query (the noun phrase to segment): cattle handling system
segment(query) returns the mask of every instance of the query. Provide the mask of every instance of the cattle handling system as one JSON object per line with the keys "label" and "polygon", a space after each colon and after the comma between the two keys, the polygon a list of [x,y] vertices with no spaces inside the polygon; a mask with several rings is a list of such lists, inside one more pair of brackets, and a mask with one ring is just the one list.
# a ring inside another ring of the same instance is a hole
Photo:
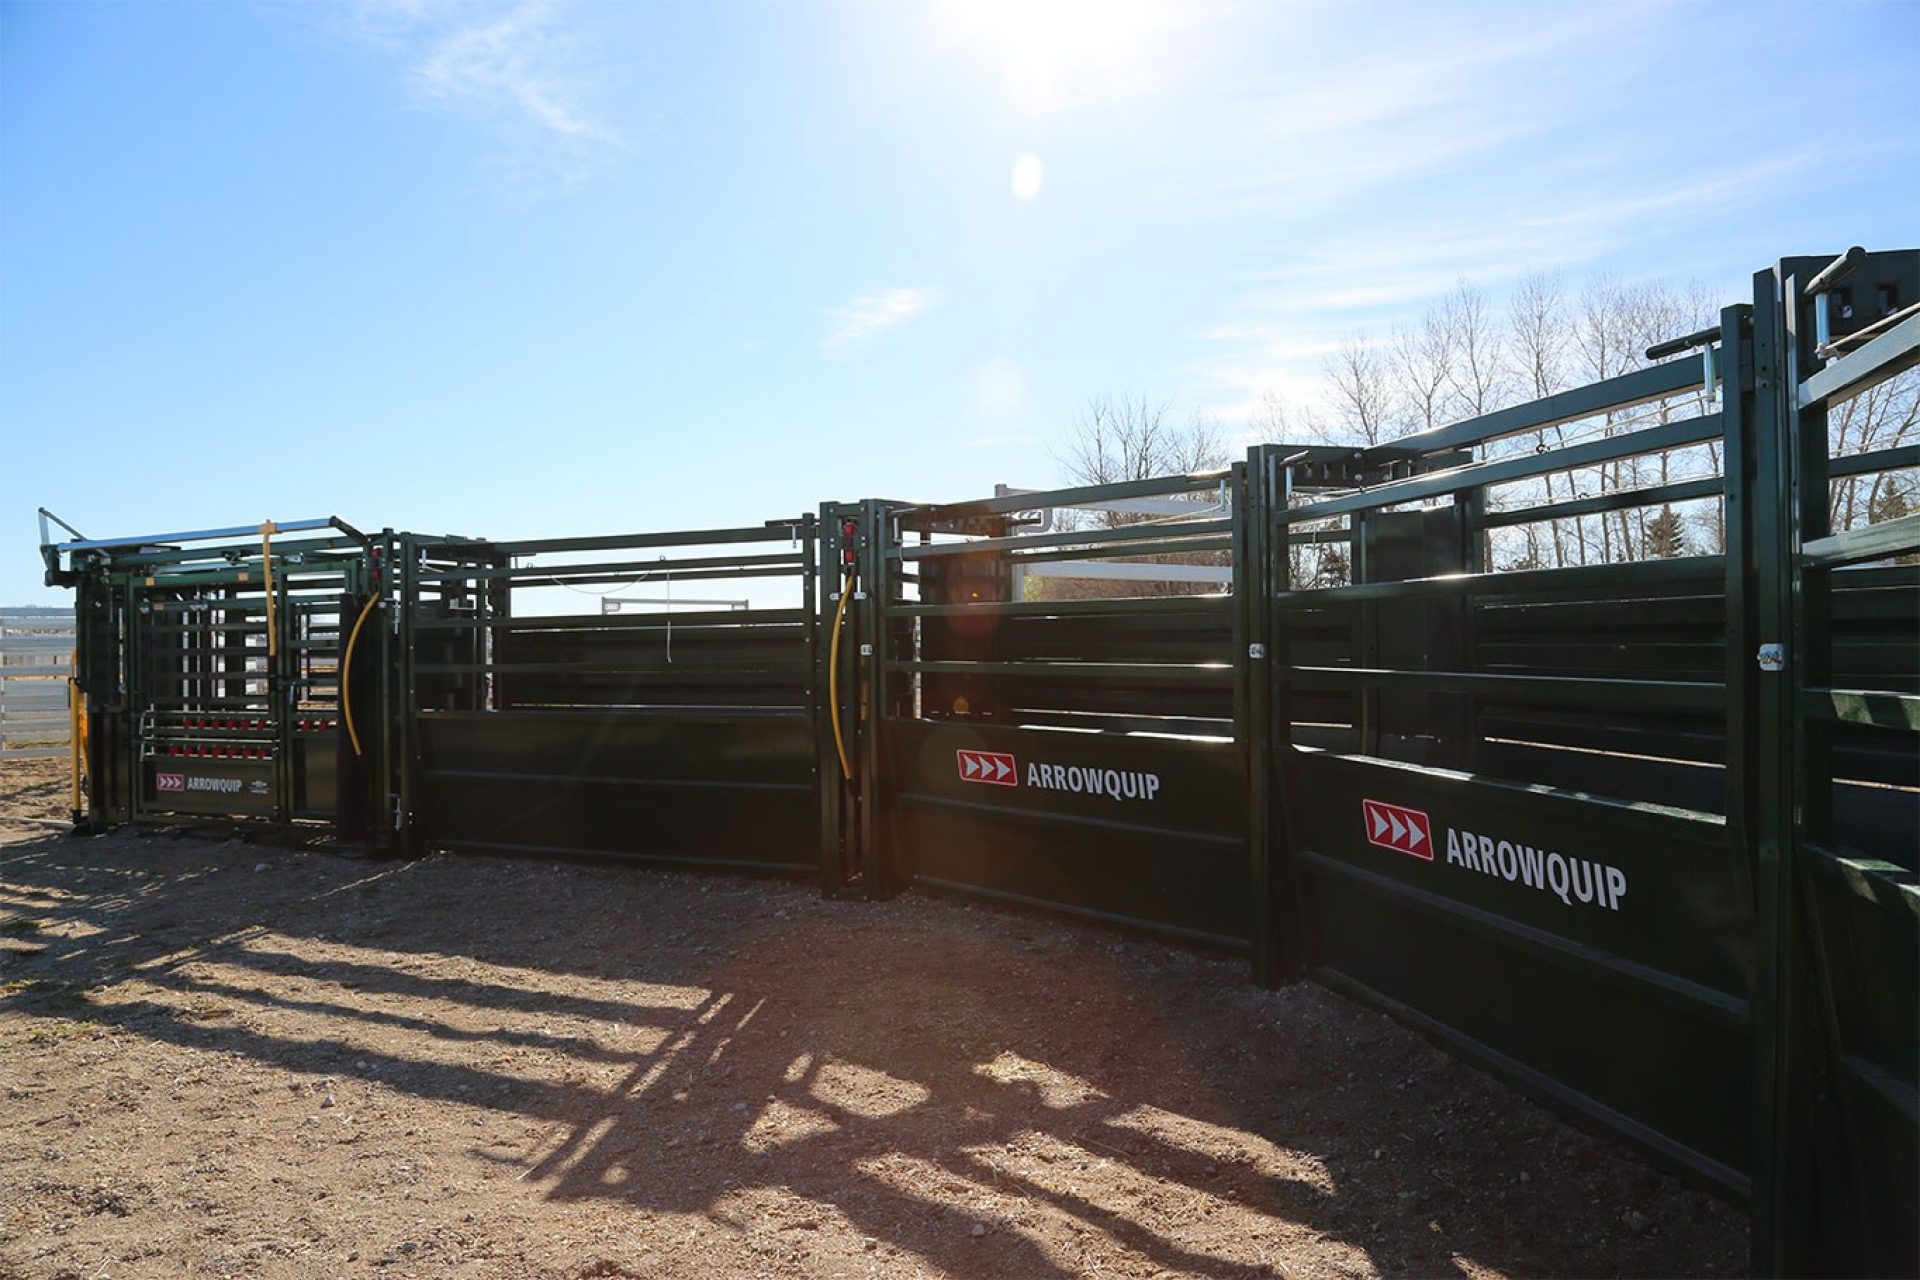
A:
{"label": "cattle handling system", "polygon": [[[882,899],[909,887],[1044,910],[1245,954],[1259,984],[1314,980],[1378,1007],[1551,1107],[1752,1208],[1757,1272],[1915,1275],[1920,1259],[1920,513],[1839,522],[1836,486],[1920,468],[1920,443],[1832,453],[1828,416],[1920,362],[1920,250],[1782,259],[1709,329],[1662,344],[1631,372],[1371,448],[1259,444],[1225,470],[952,502],[835,501],[747,527],[515,541],[355,529],[338,518],[43,545],[49,582],[76,590],[76,827],[232,824],[331,836],[378,852],[582,856],[802,875],[836,898]],[[1589,555],[1585,529],[1676,506],[1703,513],[1711,554]],[[1518,562],[1500,551],[1527,530],[1580,529],[1579,554]],[[1603,472],[1616,481],[1584,492],[1538,479]]]}

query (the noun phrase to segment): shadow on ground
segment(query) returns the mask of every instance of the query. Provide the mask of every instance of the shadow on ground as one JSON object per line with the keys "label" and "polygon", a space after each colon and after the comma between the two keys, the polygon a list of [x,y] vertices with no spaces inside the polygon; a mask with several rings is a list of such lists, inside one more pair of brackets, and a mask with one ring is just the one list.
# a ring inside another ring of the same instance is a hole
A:
{"label": "shadow on ground", "polygon": [[1247,987],[1239,964],[1045,921],[914,899],[879,906],[830,903],[795,885],[721,877],[444,857],[394,865],[180,838],[35,838],[0,846],[0,1023],[27,1030],[0,1043],[17,1068],[53,1026],[93,1026],[144,1043],[228,1056],[297,1076],[366,1083],[441,1157],[500,1175],[461,1194],[595,1208],[620,1249],[571,1274],[638,1274],[677,1265],[665,1225],[692,1214],[721,1232],[705,1267],[852,1273],[916,1262],[947,1273],[1062,1277],[1095,1271],[1275,1274],[1712,1273],[1744,1267],[1744,1218],[1547,1115],[1387,1022],[1316,988],[1264,994]]}

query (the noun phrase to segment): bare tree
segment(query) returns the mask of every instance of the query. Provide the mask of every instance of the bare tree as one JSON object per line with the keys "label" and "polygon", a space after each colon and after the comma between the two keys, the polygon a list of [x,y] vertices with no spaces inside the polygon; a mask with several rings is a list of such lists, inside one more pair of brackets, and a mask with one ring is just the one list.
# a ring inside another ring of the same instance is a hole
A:
{"label": "bare tree", "polygon": [[1537,399],[1560,391],[1566,384],[1565,372],[1571,338],[1564,280],[1558,272],[1536,272],[1520,278],[1509,300],[1509,336],[1508,355],[1522,394]]}
{"label": "bare tree", "polygon": [[1373,447],[1398,433],[1397,407],[1391,367],[1377,346],[1361,333],[1348,337],[1324,364],[1326,378],[1330,436],[1343,442]]}
{"label": "bare tree", "polygon": [[[1507,351],[1520,394],[1535,400],[1551,395],[1564,388],[1566,363],[1571,337],[1564,282],[1558,273],[1535,272],[1520,279],[1509,301],[1509,341]],[[1555,568],[1567,566],[1568,548],[1561,520],[1547,521]],[[1546,563],[1536,539],[1538,525],[1526,525],[1525,531],[1536,536],[1529,539],[1529,563],[1536,568]],[[1529,434],[1528,440],[1537,452],[1544,453],[1550,448],[1549,430],[1545,429]],[[1540,484],[1547,505],[1557,501],[1553,472],[1542,474]],[[1566,484],[1566,495],[1571,497],[1574,491],[1570,476]]]}
{"label": "bare tree", "polygon": [[[1836,457],[1873,452],[1912,443],[1920,434],[1920,373],[1910,371],[1836,405],[1829,415],[1829,452]],[[1911,468],[1841,478],[1831,482],[1832,524],[1838,530],[1850,529],[1896,517],[1911,509],[1920,493],[1920,478]]]}
{"label": "bare tree", "polygon": [[1506,402],[1508,372],[1503,350],[1503,339],[1486,297],[1479,289],[1462,280],[1442,304],[1439,315],[1451,356],[1447,366],[1453,410],[1461,418],[1479,417]]}
{"label": "bare tree", "polygon": [[[1072,485],[1101,485],[1223,469],[1229,462],[1227,437],[1217,421],[1198,410],[1182,420],[1175,419],[1170,402],[1136,393],[1093,397],[1080,409],[1063,449],[1055,454],[1055,462]],[[1111,582],[1087,579],[1033,579],[1034,598],[1069,599],[1120,596],[1189,594],[1194,586],[1183,582]],[[1173,552],[1138,557],[1147,563],[1223,565],[1228,561],[1224,552]],[[1170,518],[1124,511],[1099,512],[1091,522],[1109,528]],[[1056,511],[1056,524],[1064,530],[1087,527],[1086,512]],[[1211,493],[1189,495],[1197,517],[1219,500]]]}
{"label": "bare tree", "polygon": [[[1576,291],[1556,272],[1523,276],[1501,304],[1466,280],[1382,343],[1355,332],[1323,362],[1321,395],[1304,405],[1289,405],[1273,393],[1264,398],[1250,422],[1257,437],[1364,448],[1387,444],[1406,432],[1423,431],[1645,367],[1650,346],[1713,325],[1720,313],[1714,293],[1699,285],[1593,276]],[[1518,511],[1601,497],[1627,504],[1604,512],[1503,525],[1489,535],[1490,559],[1504,568],[1613,562],[1688,553],[1721,554],[1726,546],[1723,499],[1644,502],[1673,484],[1723,475],[1721,443],[1710,440],[1556,471],[1489,487],[1488,509]],[[1114,479],[1220,464],[1226,454],[1220,432],[1208,421],[1176,424],[1166,404],[1133,397],[1090,402],[1078,425],[1067,471],[1076,479]],[[1829,417],[1829,452],[1836,457],[1879,451],[1920,441],[1920,372],[1913,371],[1834,407]],[[1480,457],[1556,453],[1582,441],[1640,431],[1712,410],[1712,387],[1699,386],[1646,404],[1535,430],[1479,447]],[[1835,479],[1831,491],[1834,528],[1853,528],[1920,507],[1920,468],[1897,468]],[[1308,544],[1292,549],[1296,582],[1321,582],[1345,568],[1330,546]],[[1669,358],[1698,361],[1691,352]]]}
{"label": "bare tree", "polygon": [[1454,381],[1455,347],[1447,316],[1438,308],[1428,308],[1416,328],[1396,330],[1389,355],[1392,380],[1400,401],[1408,408],[1414,430],[1428,430],[1445,423],[1448,390]]}
{"label": "bare tree", "polygon": [[1073,485],[1096,485],[1215,469],[1227,464],[1227,447],[1224,434],[1214,419],[1196,412],[1183,423],[1172,420],[1170,401],[1155,400],[1141,393],[1089,398],[1078,415],[1062,452],[1054,458]]}

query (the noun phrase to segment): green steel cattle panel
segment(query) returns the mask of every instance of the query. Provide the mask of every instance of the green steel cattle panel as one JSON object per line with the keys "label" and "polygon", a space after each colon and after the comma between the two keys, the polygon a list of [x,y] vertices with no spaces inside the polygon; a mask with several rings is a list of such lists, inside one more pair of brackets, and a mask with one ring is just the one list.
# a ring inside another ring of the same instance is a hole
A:
{"label": "green steel cattle panel", "polygon": [[1743,1190],[1749,1102],[1741,1090],[1747,1050],[1748,923],[1723,825],[1715,819],[1403,765],[1297,752],[1286,767],[1295,855],[1303,877],[1309,967],[1421,1016],[1425,1028],[1527,1088],[1544,1091],[1590,1120],[1628,1131],[1687,1171],[1720,1185]]}
{"label": "green steel cattle panel", "polygon": [[434,842],[451,848],[627,858],[805,872],[817,865],[811,728],[804,715],[713,712],[661,714],[596,709],[576,711],[441,712],[418,716],[422,823]]}
{"label": "green steel cattle panel", "polygon": [[[917,883],[1115,923],[1212,945],[1243,948],[1249,935],[1248,864],[1244,762],[1233,745],[892,719],[885,725],[891,846]],[[995,771],[1003,760],[1011,774],[980,778],[982,761]]]}

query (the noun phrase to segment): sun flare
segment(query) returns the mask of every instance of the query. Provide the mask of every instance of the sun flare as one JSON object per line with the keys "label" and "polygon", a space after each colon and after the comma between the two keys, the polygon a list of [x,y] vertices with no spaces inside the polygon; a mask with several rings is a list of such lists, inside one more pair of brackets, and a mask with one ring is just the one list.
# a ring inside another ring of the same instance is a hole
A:
{"label": "sun flare", "polygon": [[1158,0],[953,0],[946,6],[952,28],[966,40],[985,46],[999,60],[1008,94],[1023,109],[1041,111],[1054,109],[1085,82],[1117,80],[1149,46],[1151,37],[1170,22],[1172,9]]}

